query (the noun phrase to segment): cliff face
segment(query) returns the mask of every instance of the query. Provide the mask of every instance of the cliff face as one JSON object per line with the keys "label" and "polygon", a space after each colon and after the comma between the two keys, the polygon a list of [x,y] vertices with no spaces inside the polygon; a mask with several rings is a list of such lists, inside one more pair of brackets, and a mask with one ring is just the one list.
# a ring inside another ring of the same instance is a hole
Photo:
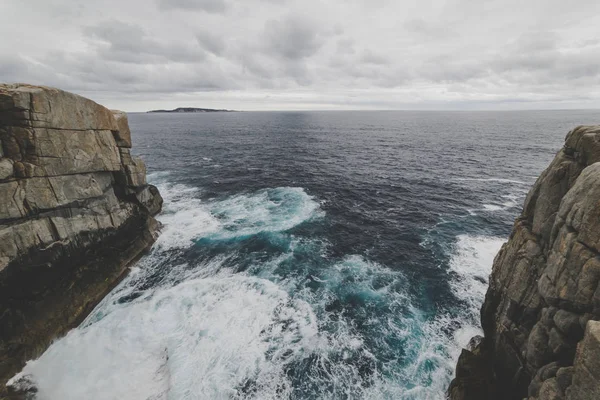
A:
{"label": "cliff face", "polygon": [[146,183],[146,170],[143,162],[130,154],[131,140],[126,113],[111,111],[85,98],[52,88],[16,84],[0,86],[0,395],[7,380],[22,368],[26,360],[39,356],[52,340],[77,324],[118,281],[130,263],[152,244],[156,237],[158,224],[152,216],[161,210],[162,200],[156,188]]}
{"label": "cliff face", "polygon": [[464,350],[458,363],[456,379],[452,383],[449,392],[451,399],[562,399],[575,400],[600,398],[600,321],[600,290],[600,126],[577,127],[567,135],[565,144],[550,165],[541,175],[527,196],[522,213],[516,221],[509,239],[495,258],[488,290],[481,314],[485,338],[475,349]]}

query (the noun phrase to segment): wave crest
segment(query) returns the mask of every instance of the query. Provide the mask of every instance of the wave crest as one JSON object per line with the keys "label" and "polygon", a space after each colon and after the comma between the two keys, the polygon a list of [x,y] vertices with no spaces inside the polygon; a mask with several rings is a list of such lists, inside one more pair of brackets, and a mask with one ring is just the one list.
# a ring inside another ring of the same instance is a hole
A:
{"label": "wave crest", "polygon": [[289,230],[309,220],[323,216],[319,203],[302,188],[294,187],[283,187],[260,190],[254,193],[233,196],[225,199],[205,202],[200,199],[201,192],[197,189],[186,185],[169,182],[166,174],[151,176],[165,199],[163,212],[157,217],[164,226],[155,246],[160,250],[188,248],[200,239],[219,240],[241,238],[265,232],[281,232]]}

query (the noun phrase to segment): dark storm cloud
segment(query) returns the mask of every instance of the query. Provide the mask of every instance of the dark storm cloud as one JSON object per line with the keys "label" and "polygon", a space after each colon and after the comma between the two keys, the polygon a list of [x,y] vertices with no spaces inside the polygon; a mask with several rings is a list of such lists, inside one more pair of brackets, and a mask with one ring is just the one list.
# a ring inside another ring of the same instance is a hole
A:
{"label": "dark storm cloud", "polygon": [[226,10],[227,6],[226,2],[223,0],[158,0],[158,2],[160,9],[167,10],[178,9],[192,11],[203,11],[211,13],[222,13]]}

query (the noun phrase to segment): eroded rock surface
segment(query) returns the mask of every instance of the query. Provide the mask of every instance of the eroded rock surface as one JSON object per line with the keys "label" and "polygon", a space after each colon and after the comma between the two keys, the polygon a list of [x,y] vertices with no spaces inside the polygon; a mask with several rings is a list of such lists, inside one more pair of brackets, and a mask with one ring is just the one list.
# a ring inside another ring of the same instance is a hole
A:
{"label": "eroded rock surface", "polygon": [[157,189],[146,182],[146,169],[142,160],[130,154],[131,138],[126,114],[120,111],[111,111],[88,99],[56,89],[22,84],[0,85],[0,396],[5,390],[5,382],[23,367],[25,361],[39,356],[54,338],[62,334],[82,320],[97,303],[122,277],[128,265],[153,243],[157,234],[158,222],[152,217],[161,210],[162,200]]}
{"label": "eroded rock surface", "polygon": [[[550,165],[541,175],[527,196],[522,214],[517,219],[509,239],[495,258],[489,287],[481,315],[485,338],[475,353],[470,352],[469,356],[489,371],[482,379],[490,379],[488,399],[571,400],[600,399],[600,323],[594,322],[600,318],[600,126],[579,126],[568,134],[564,145]],[[465,395],[472,384],[458,373],[449,390],[451,400],[482,398]],[[458,367],[469,361],[462,355]]]}

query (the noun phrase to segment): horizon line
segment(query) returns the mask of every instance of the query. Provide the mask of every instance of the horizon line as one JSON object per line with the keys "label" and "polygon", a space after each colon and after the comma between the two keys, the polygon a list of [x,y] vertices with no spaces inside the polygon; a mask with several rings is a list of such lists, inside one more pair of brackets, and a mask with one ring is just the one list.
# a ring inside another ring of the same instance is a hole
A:
{"label": "horizon line", "polygon": [[[255,110],[240,110],[228,109],[224,111],[217,109],[219,111],[203,112],[152,112],[155,110],[139,111],[124,111],[127,113],[152,114],[212,114],[216,113],[220,114],[260,112],[521,112],[544,111],[596,111],[600,112],[600,108],[534,108],[530,109],[277,109]],[[191,108],[206,108],[204,107],[188,107]],[[187,107],[175,107],[178,108],[189,108]]]}

